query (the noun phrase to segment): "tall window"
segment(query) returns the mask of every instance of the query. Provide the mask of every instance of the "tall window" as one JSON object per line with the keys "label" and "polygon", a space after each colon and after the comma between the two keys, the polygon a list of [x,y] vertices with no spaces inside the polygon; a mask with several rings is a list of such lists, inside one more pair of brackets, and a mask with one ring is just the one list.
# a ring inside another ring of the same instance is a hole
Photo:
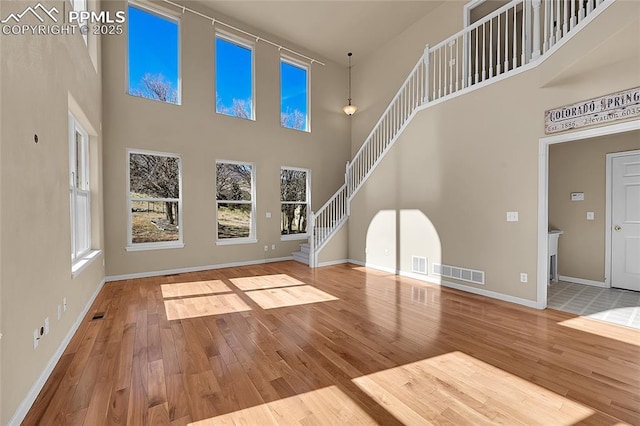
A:
{"label": "tall window", "polygon": [[[83,12],[88,10],[87,7],[87,0],[71,0],[72,6],[73,6],[73,10],[77,12]],[[85,31],[81,33],[86,46],[88,43],[88,32]],[[86,20],[80,20],[80,18],[77,23],[80,26],[88,24]]]}
{"label": "tall window", "polygon": [[281,198],[281,236],[307,235],[307,228],[308,216],[310,209],[310,170],[296,168],[284,167],[281,170],[280,186]]}
{"label": "tall window", "polygon": [[308,66],[287,58],[282,57],[280,65],[281,81],[281,126],[287,128],[305,131],[310,131],[309,120],[309,70]]}
{"label": "tall window", "polygon": [[174,248],[183,246],[182,231],[181,172],[181,160],[179,156],[172,154],[159,153],[130,150],[128,154],[129,188],[129,230],[128,249]]}
{"label": "tall window", "polygon": [[218,244],[230,243],[255,242],[255,182],[254,165],[247,163],[220,161],[216,163],[216,190],[217,224],[217,240]]}
{"label": "tall window", "polygon": [[251,45],[222,34],[216,34],[216,41],[216,112],[245,119],[254,119],[253,94],[253,50]]}
{"label": "tall window", "polygon": [[69,178],[70,186],[71,241],[71,253],[72,263],[81,258],[90,251],[91,245],[90,204],[89,169],[89,149],[88,136],[73,116],[70,115],[69,124],[69,132],[70,174]]}
{"label": "tall window", "polygon": [[128,25],[129,31],[128,48],[129,55],[128,94],[175,104],[180,104],[179,87],[180,83],[179,66],[179,20],[144,7],[130,3],[128,7]]}

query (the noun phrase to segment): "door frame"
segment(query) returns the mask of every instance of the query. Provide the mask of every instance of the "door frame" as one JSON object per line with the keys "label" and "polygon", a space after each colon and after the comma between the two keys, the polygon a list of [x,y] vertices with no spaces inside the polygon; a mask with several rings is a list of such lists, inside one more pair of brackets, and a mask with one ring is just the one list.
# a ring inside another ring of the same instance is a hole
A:
{"label": "door frame", "polygon": [[[553,144],[575,141],[586,140],[597,137],[640,130],[640,119],[621,123],[604,126],[558,135],[539,138],[538,179],[538,248],[537,271],[537,299],[536,306],[540,309],[545,309],[547,305],[547,279],[548,273],[547,269],[548,255],[548,191],[549,157],[549,146]],[[605,284],[610,287],[610,247],[609,245],[609,257],[605,259],[605,273],[606,277]],[[610,245],[610,211],[608,208],[605,221],[608,231],[605,237],[606,241]],[[610,196],[608,183],[607,188],[607,196]],[[609,175],[607,168],[607,180]],[[607,207],[611,202],[607,201]]]}
{"label": "door frame", "polygon": [[612,287],[611,277],[612,263],[612,234],[611,230],[612,226],[612,209],[613,171],[613,159],[616,158],[632,155],[640,155],[640,150],[631,150],[629,151],[625,151],[606,154],[606,172],[605,225],[605,285],[610,288]]}

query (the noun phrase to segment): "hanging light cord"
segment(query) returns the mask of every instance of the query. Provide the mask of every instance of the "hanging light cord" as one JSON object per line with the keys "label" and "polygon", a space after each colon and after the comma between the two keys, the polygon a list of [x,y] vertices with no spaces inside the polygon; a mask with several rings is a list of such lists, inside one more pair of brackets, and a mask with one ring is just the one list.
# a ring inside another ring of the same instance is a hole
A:
{"label": "hanging light cord", "polygon": [[256,40],[256,42],[261,41],[276,47],[281,51],[285,51],[310,61],[311,64],[316,63],[325,67],[325,63],[311,57],[305,55],[264,38],[258,36],[212,17],[169,0],[161,0],[164,2],[182,10],[182,13],[189,12],[211,21],[212,25],[219,24],[243,34]]}
{"label": "hanging light cord", "polygon": [[348,52],[349,69],[348,88],[348,103],[350,106],[352,101],[351,92],[351,60],[352,52]]}

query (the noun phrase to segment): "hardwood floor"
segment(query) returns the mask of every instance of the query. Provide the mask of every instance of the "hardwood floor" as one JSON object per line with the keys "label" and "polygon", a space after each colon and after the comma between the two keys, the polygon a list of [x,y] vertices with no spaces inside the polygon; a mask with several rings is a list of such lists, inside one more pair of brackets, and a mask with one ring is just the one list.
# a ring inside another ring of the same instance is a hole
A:
{"label": "hardwood floor", "polygon": [[[271,264],[107,283],[26,417],[23,424],[131,425],[286,424],[536,424],[547,425],[640,423],[640,331],[552,310],[538,311],[347,264],[313,270],[293,261]],[[104,313],[104,319],[91,320],[95,313]]]}

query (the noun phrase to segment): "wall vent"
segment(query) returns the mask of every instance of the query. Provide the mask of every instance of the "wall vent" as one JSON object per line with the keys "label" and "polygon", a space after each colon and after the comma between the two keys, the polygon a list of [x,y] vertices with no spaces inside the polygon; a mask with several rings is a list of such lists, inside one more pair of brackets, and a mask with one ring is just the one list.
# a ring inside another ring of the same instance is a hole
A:
{"label": "wall vent", "polygon": [[458,280],[470,282],[483,285],[485,284],[485,272],[465,268],[434,263],[432,266],[432,271],[434,275],[438,275],[444,277],[453,278]]}
{"label": "wall vent", "polygon": [[427,275],[428,273],[428,269],[427,264],[428,262],[426,257],[424,257],[412,256],[412,272]]}

